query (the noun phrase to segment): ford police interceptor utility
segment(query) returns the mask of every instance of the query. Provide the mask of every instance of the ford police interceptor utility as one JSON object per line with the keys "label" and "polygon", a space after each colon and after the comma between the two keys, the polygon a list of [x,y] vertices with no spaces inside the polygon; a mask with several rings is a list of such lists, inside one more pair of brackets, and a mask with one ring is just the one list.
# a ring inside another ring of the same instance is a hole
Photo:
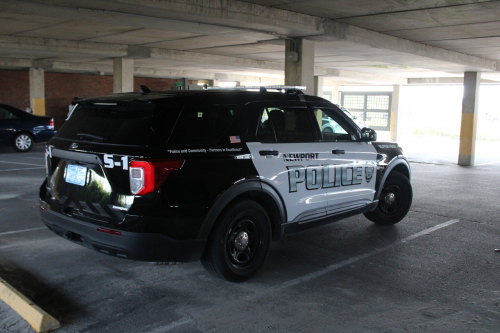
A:
{"label": "ford police interceptor utility", "polygon": [[[401,221],[409,211],[412,200],[409,163],[401,148],[393,142],[376,142],[376,132],[368,128],[360,128],[336,106],[319,97],[305,95],[298,88],[282,87],[256,89],[153,92],[142,85],[140,92],[119,94],[80,100],[67,121],[46,146],[47,177],[40,189],[41,218],[49,229],[72,242],[105,254],[127,259],[154,262],[184,262],[200,260],[205,268],[214,275],[232,281],[246,280],[264,264],[272,241],[300,231],[362,213],[370,220],[381,225],[390,225]],[[329,119],[332,131],[321,132],[324,119]]]}

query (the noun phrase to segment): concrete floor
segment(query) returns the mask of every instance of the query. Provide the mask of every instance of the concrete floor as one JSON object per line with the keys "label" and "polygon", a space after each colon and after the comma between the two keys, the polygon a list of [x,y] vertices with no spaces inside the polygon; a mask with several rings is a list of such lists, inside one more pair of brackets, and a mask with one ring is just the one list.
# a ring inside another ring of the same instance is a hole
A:
{"label": "concrete floor", "polygon": [[[499,181],[500,164],[489,164],[476,167],[416,163],[412,165],[413,174],[414,200],[411,212],[401,223],[391,227],[379,227],[359,216],[292,236],[273,244],[269,258],[262,270],[250,281],[240,284],[229,283],[212,277],[197,263],[161,266],[109,257],[73,244],[54,235],[41,224],[37,206],[38,188],[44,178],[43,147],[38,145],[31,153],[18,154],[7,148],[0,148],[0,276],[60,321],[62,326],[57,332],[402,332],[497,332],[500,324],[500,253],[494,253],[495,248],[500,248]],[[35,332],[0,300],[0,332]]]}

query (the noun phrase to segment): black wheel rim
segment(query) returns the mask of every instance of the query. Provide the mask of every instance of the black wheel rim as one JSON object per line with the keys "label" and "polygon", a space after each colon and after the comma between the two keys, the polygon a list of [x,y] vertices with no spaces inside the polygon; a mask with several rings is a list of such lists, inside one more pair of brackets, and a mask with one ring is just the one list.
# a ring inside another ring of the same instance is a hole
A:
{"label": "black wheel rim", "polygon": [[385,187],[381,195],[379,203],[380,210],[387,215],[392,215],[396,214],[402,205],[403,201],[403,195],[402,191],[398,186],[394,185],[390,185]]}
{"label": "black wheel rim", "polygon": [[260,244],[260,237],[258,229],[255,223],[247,219],[237,221],[228,231],[226,243],[227,245],[227,255],[232,265],[238,268],[245,267],[252,263],[253,260]]}

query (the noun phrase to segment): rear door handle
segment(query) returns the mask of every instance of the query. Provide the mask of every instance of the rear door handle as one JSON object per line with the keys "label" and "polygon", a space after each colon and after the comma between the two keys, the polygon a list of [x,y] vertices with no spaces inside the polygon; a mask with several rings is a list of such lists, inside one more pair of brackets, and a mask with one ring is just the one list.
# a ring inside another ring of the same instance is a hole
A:
{"label": "rear door handle", "polygon": [[333,151],[332,149],[332,154],[345,154],[345,150],[338,149],[334,149]]}
{"label": "rear door handle", "polygon": [[274,150],[263,150],[259,151],[260,155],[263,156],[278,156],[279,154],[279,152]]}

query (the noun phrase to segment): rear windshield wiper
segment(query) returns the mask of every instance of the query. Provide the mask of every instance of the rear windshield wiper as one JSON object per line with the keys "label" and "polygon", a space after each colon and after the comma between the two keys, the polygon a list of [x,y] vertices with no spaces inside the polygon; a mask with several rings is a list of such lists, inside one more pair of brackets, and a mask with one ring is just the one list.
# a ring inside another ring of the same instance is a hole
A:
{"label": "rear windshield wiper", "polygon": [[100,142],[105,142],[106,140],[106,138],[95,135],[90,134],[86,133],[77,133],[77,136],[81,138],[79,139],[86,138],[91,139]]}

